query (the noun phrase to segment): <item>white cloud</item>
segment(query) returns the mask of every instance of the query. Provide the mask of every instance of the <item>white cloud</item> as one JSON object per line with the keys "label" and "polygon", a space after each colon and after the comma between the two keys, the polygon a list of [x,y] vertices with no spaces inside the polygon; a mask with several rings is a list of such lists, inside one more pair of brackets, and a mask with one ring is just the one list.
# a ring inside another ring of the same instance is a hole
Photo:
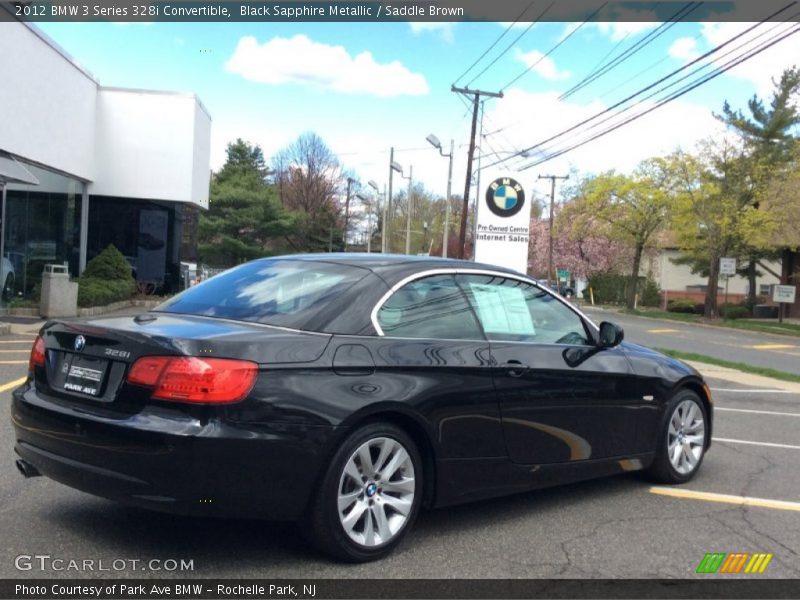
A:
{"label": "white cloud", "polygon": [[538,50],[532,50],[526,53],[515,48],[515,58],[524,64],[528,67],[534,66],[532,70],[544,78],[550,80],[562,80],[571,77],[571,72],[567,70],[559,70],[552,58],[543,56],[545,54]]}
{"label": "white cloud", "polygon": [[416,36],[430,32],[439,34],[442,40],[448,43],[454,43],[454,33],[455,23],[447,22],[409,22],[409,26],[412,34]]}
{"label": "white cloud", "polygon": [[[754,85],[757,94],[763,98],[770,97],[774,88],[772,78],[779,79],[784,69],[800,63],[800,39],[795,35],[787,38],[750,59],[734,67],[726,73],[727,76],[750,82]],[[717,64],[721,64],[728,61],[748,48],[754,48],[766,42],[781,32],[785,32],[795,27],[797,23],[766,23],[756,28],[726,48],[722,52],[737,47],[745,40],[753,40],[752,44],[747,45],[729,56],[721,59]],[[710,47],[715,47],[751,27],[754,23],[703,23],[702,34]],[[733,103],[743,105],[746,99],[742,99]],[[733,102],[735,98],[729,98]]]}
{"label": "white cloud", "polygon": [[632,37],[654,28],[660,24],[655,22],[628,22],[622,21],[618,22],[606,22],[588,23],[586,27],[591,27],[610,37],[613,42],[620,41],[630,36]]}
{"label": "white cloud", "polygon": [[668,53],[670,57],[680,60],[693,60],[699,56],[697,45],[695,38],[687,37],[683,37],[675,40],[668,49]]}
{"label": "white cloud", "polygon": [[254,82],[275,85],[290,84],[307,85],[346,94],[368,94],[383,97],[407,95],[425,95],[430,91],[425,76],[411,71],[398,61],[382,64],[376,62],[371,53],[366,51],[353,56],[342,46],[333,46],[316,42],[301,34],[290,38],[276,37],[260,45],[254,36],[241,37],[234,53],[225,65],[226,70]]}

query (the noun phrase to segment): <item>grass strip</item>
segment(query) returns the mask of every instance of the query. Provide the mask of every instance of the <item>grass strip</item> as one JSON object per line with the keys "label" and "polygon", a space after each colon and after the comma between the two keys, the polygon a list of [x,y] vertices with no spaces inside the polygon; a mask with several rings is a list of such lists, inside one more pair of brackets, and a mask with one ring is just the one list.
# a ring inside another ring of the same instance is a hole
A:
{"label": "grass strip", "polygon": [[795,374],[764,367],[760,367],[744,363],[725,360],[705,355],[662,348],[656,348],[657,351],[677,359],[699,362],[733,369],[748,373],[754,374],[790,382],[800,382],[800,374]]}

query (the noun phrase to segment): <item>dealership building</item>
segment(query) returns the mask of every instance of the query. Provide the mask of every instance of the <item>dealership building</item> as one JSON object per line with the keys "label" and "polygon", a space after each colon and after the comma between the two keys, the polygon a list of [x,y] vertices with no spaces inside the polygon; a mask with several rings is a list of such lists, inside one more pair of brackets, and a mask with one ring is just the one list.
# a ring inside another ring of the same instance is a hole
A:
{"label": "dealership building", "polygon": [[207,209],[210,178],[210,116],[195,94],[104,87],[35,26],[17,21],[0,22],[0,170],[0,190],[2,194],[2,226],[0,230],[0,255],[4,257],[1,276],[6,293],[29,295],[40,279],[45,264],[67,264],[71,275],[80,275],[88,260],[112,243],[129,259],[138,281],[154,283],[169,291],[178,285],[180,262],[196,260],[198,210]]}

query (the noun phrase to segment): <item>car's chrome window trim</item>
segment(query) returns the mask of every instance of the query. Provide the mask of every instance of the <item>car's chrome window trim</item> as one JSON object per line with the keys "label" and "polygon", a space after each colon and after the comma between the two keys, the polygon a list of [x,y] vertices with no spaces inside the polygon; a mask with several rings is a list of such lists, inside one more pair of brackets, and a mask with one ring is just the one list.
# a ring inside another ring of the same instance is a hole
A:
{"label": "car's chrome window trim", "polygon": [[[531,285],[547,293],[560,302],[567,308],[578,315],[599,334],[599,328],[587,315],[554,292],[545,288],[533,279],[521,274],[517,274],[478,268],[474,269],[462,267],[458,268],[444,268],[432,269],[412,274],[402,279],[393,285],[378,301],[372,309],[370,319],[379,337],[390,337],[394,338],[398,336],[387,336],[379,324],[377,316],[379,311],[392,295],[405,285],[416,280],[427,277],[446,274],[454,275],[483,275],[511,279]],[[401,339],[440,339],[438,338],[397,338]],[[525,343],[538,344],[538,342],[521,342]]]}

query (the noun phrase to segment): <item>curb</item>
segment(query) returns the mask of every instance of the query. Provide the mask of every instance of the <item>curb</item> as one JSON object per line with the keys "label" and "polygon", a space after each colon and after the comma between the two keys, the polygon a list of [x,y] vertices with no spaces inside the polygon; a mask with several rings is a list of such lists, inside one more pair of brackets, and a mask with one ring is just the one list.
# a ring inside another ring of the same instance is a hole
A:
{"label": "curb", "polygon": [[800,394],[800,383],[790,382],[755,374],[747,373],[730,368],[700,362],[690,361],[683,361],[696,369],[705,377],[713,378],[755,387],[776,389]]}

